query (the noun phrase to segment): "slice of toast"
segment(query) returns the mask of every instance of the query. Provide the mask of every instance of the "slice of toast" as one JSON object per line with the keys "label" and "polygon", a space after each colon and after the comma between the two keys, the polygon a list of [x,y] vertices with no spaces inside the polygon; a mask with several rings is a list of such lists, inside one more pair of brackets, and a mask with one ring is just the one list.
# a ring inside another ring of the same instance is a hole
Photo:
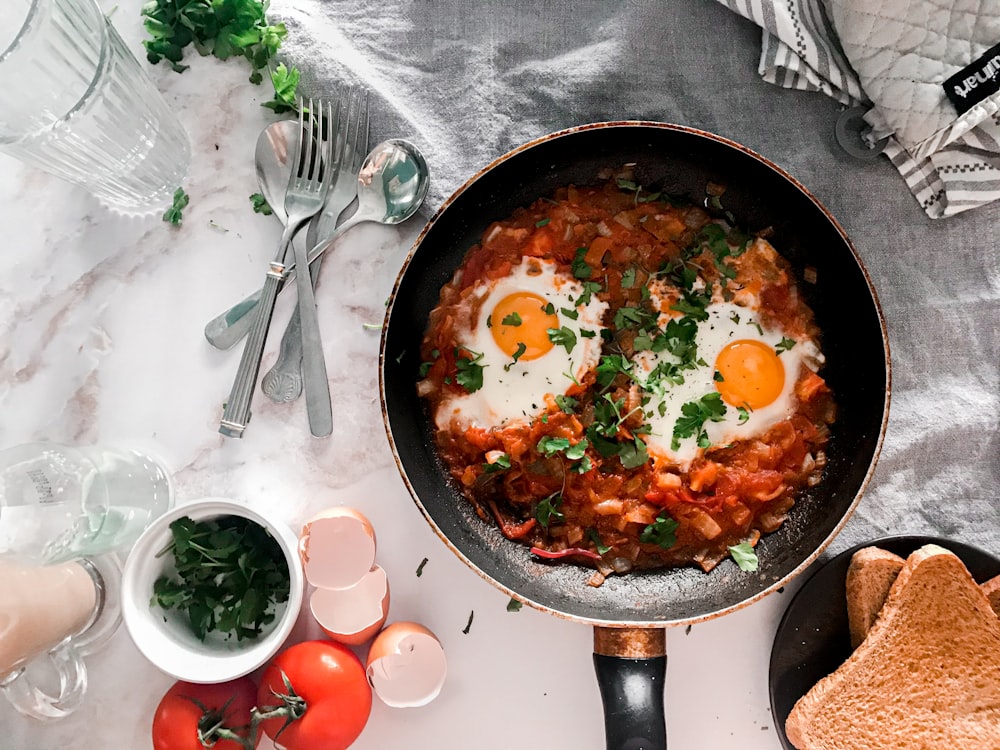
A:
{"label": "slice of toast", "polygon": [[902,557],[877,547],[865,547],[852,555],[846,576],[846,598],[849,629],[852,649],[857,647],[863,641],[877,617],[887,597],[892,585],[905,562]]}
{"label": "slice of toast", "polygon": [[885,604],[866,639],[836,671],[819,681],[793,708],[785,723],[787,739],[799,750],[925,750],[929,748],[961,748],[965,750],[997,750],[1000,746],[1000,623],[983,592],[956,555],[936,545],[926,545],[909,556],[893,584]]}
{"label": "slice of toast", "polygon": [[[891,586],[904,562],[903,558],[877,547],[865,547],[852,555],[846,578],[846,599],[849,629],[852,648],[856,648],[867,635],[885,601]],[[1000,575],[980,585],[996,615],[1000,618]]]}

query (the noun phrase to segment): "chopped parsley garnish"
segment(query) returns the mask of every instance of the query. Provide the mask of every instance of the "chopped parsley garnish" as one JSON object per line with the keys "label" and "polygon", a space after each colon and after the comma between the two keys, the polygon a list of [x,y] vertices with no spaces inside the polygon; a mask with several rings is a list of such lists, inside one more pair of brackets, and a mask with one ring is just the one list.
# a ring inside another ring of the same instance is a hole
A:
{"label": "chopped parsley garnish", "polygon": [[594,271],[584,258],[589,249],[585,247],[581,247],[576,250],[574,259],[571,264],[571,271],[574,277],[578,279],[590,279]]}
{"label": "chopped parsley garnish", "polygon": [[590,303],[593,294],[599,293],[603,287],[599,282],[589,281],[584,281],[583,286],[584,292],[573,302],[577,306],[584,306]]}
{"label": "chopped parsley garnish", "polygon": [[487,462],[483,464],[484,473],[489,474],[508,469],[511,467],[511,459],[505,452],[491,462]]}
{"label": "chopped parsley garnish", "polygon": [[181,225],[183,218],[182,213],[184,208],[189,204],[189,197],[181,186],[174,193],[171,207],[162,215],[162,220],[177,226]]}
{"label": "chopped parsley garnish", "polygon": [[262,71],[269,70],[275,97],[262,105],[278,113],[295,109],[296,91],[300,76],[299,71],[281,64],[273,65],[275,56],[288,32],[284,24],[269,24],[266,19],[267,0],[151,0],[142,7],[141,13],[148,38],[143,41],[148,60],[152,65],[166,59],[174,71],[181,73],[189,67],[181,64],[186,48],[193,44],[201,55],[211,54],[221,60],[243,56],[251,66],[250,82],[256,85],[263,81]]}
{"label": "chopped parsley garnish", "polygon": [[640,542],[647,543],[658,545],[664,549],[670,549],[676,542],[676,531],[679,526],[678,522],[668,516],[661,514],[653,523],[646,526],[640,534]]}
{"label": "chopped parsley garnish", "polygon": [[249,196],[249,198],[253,211],[264,215],[271,215],[273,212],[270,206],[263,195],[264,194],[258,192]]}
{"label": "chopped parsley garnish", "polygon": [[547,457],[550,457],[558,453],[567,449],[571,444],[568,438],[547,436],[543,436],[538,442],[535,449]]}
{"label": "chopped parsley garnish", "polygon": [[468,393],[472,393],[480,389],[483,384],[483,366],[479,364],[484,355],[467,349],[463,350],[474,356],[470,359],[461,355],[463,348],[456,348],[454,352],[457,371],[455,379],[456,383],[464,388]]}
{"label": "chopped parsley garnish", "polygon": [[793,339],[785,337],[782,337],[781,341],[775,346],[775,350],[777,354],[779,354],[784,351],[787,351],[794,347],[797,342]]}
{"label": "chopped parsley garnish", "polygon": [[715,392],[704,395],[700,399],[684,403],[681,408],[682,416],[677,419],[674,426],[671,448],[676,451],[680,446],[681,439],[695,437],[699,447],[706,448],[711,444],[704,429],[705,423],[709,421],[721,421],[726,413],[726,407],[719,392]]}
{"label": "chopped parsley garnish", "polygon": [[741,570],[748,572],[754,572],[758,570],[759,562],[755,551],[752,545],[747,541],[742,543],[729,547],[729,551],[733,559]]}
{"label": "chopped parsley garnish", "polygon": [[602,555],[611,550],[610,546],[604,544],[599,534],[596,529],[590,528],[587,532],[589,539],[593,542],[598,553]]}
{"label": "chopped parsley garnish", "polygon": [[541,500],[536,508],[535,516],[541,526],[546,529],[552,524],[559,523],[565,520],[565,515],[557,509],[562,504],[562,497],[561,493],[557,492]]}
{"label": "chopped parsley garnish", "polygon": [[527,347],[523,342],[518,342],[517,348],[512,356],[512,362],[508,363],[504,365],[504,370],[509,371],[512,366],[516,363],[525,352]]}
{"label": "chopped parsley garnish", "polygon": [[422,362],[419,368],[419,374],[421,378],[426,377],[430,369],[433,365],[440,355],[440,351],[436,348],[430,352],[432,359],[431,361],[426,361]]}
{"label": "chopped parsley garnish", "polygon": [[541,308],[544,313],[548,315],[555,315],[555,308],[553,303],[549,302]]}
{"label": "chopped parsley garnish", "polygon": [[547,457],[562,453],[567,458],[574,461],[579,461],[586,458],[585,452],[589,444],[587,438],[583,438],[578,442],[574,444],[567,438],[548,436],[543,436],[538,442],[536,446],[537,451]]}
{"label": "chopped parsley garnish", "polygon": [[621,373],[631,377],[633,365],[625,356],[612,354],[613,355],[603,355],[600,359],[596,371],[596,383],[603,389],[607,389],[612,383],[617,375]]}
{"label": "chopped parsley garnish", "polygon": [[288,565],[278,543],[265,528],[245,517],[229,516],[200,521],[183,516],[170,523],[171,541],[158,555],[171,554],[173,573],[161,576],[154,581],[151,602],[166,610],[177,609],[184,613],[195,636],[203,641],[211,631],[234,636],[239,640],[257,638],[275,617],[274,606],[288,600],[290,585]]}
{"label": "chopped parsley garnish", "polygon": [[594,338],[596,335],[596,331],[589,329],[580,329],[579,333],[582,338]]}
{"label": "chopped parsley garnish", "polygon": [[557,346],[561,345],[565,348],[568,354],[571,353],[577,342],[577,336],[573,331],[565,326],[558,329],[552,328],[547,329],[548,338],[553,344]]}
{"label": "chopped parsley garnish", "polygon": [[560,394],[554,397],[555,402],[562,411],[568,414],[573,414],[575,407],[579,404],[578,400],[572,397]]}
{"label": "chopped parsley garnish", "polygon": [[635,285],[636,277],[636,271],[635,267],[630,267],[622,274],[621,285],[624,288],[631,288]]}
{"label": "chopped parsley garnish", "polygon": [[522,325],[522,318],[516,311],[510,313],[503,318],[501,322],[504,326],[518,327]]}
{"label": "chopped parsley garnish", "polygon": [[428,558],[424,557],[416,569],[416,576],[419,577],[422,575],[424,568],[428,562]]}
{"label": "chopped parsley garnish", "polygon": [[506,606],[506,612],[517,612],[521,610],[523,605],[521,602],[513,598],[511,598]]}
{"label": "chopped parsley garnish", "polygon": [[537,228],[541,228],[549,224],[550,223],[550,219],[549,218],[545,218],[536,222],[535,225]]}
{"label": "chopped parsley garnish", "polygon": [[741,406],[737,407],[738,417],[738,424],[742,424],[746,423],[749,419],[750,415],[750,411],[747,407]]}
{"label": "chopped parsley garnish", "polygon": [[572,320],[577,320],[579,316],[578,311],[568,308],[560,308],[560,313],[564,316]]}

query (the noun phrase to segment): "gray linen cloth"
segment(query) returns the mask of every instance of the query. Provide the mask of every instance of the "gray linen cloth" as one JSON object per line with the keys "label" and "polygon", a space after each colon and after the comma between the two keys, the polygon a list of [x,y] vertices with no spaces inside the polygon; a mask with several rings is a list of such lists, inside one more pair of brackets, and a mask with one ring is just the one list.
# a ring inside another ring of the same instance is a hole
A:
{"label": "gray linen cloth", "polygon": [[327,94],[350,84],[364,84],[373,94],[372,138],[409,137],[424,151],[433,174],[429,207],[435,208],[476,171],[520,143],[565,127],[612,119],[648,119],[675,122],[716,132],[755,149],[795,175],[831,210],[852,237],[880,295],[890,335],[894,378],[891,417],[877,472],[854,517],[834,543],[832,550],[888,533],[935,533],[978,544],[1000,555],[1000,395],[1000,204],[995,203],[942,222],[930,221],[906,190],[888,160],[858,161],[846,155],[834,141],[833,127],[842,105],[829,98],[769,85],[757,75],[761,29],[713,0],[611,2],[602,0],[483,3],[453,0],[274,0],[270,13],[290,28],[281,54],[302,69],[306,94]]}

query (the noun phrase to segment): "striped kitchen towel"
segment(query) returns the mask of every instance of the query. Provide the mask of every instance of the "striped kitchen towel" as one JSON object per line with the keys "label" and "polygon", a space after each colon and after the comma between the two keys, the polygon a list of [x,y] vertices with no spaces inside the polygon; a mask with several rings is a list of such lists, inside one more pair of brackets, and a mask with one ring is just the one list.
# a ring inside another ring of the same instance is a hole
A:
{"label": "striped kitchen towel", "polygon": [[878,142],[930,218],[951,216],[1000,198],[1000,4],[995,0],[718,0],[725,6],[763,27],[759,72],[767,82],[788,88],[822,92],[847,106],[863,108],[866,126],[861,136],[871,148]]}

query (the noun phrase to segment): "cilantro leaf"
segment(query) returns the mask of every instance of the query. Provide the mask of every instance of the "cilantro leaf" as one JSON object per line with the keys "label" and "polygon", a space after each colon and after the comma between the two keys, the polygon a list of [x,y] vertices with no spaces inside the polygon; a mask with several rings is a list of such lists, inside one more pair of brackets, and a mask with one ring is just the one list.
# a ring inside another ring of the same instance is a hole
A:
{"label": "cilantro leaf", "polygon": [[178,187],[173,196],[172,206],[162,215],[163,221],[168,222],[176,226],[181,225],[183,220],[182,211],[189,203],[189,197],[182,187]]}
{"label": "cilantro leaf", "polygon": [[185,515],[170,524],[171,541],[160,554],[172,553],[175,573],[164,575],[154,581],[151,603],[164,609],[176,609],[185,613],[192,630],[203,641],[211,631],[241,639],[258,637],[263,631],[263,627],[273,620],[275,606],[287,600],[290,592],[290,575],[281,548],[267,530],[247,518],[230,516],[196,522]]}
{"label": "cilantro leaf", "polygon": [[561,522],[565,519],[565,515],[557,509],[562,503],[562,496],[558,491],[541,500],[536,508],[535,516],[541,526],[546,529],[552,524]]}
{"label": "cilantro leaf", "polygon": [[547,436],[543,436],[538,442],[536,446],[537,451],[547,457],[550,457],[569,448],[571,444],[568,438]]}
{"label": "cilantro leaf", "polygon": [[569,355],[577,343],[577,336],[572,330],[565,326],[558,329],[552,328],[547,329],[548,339],[555,345],[564,347]]}
{"label": "cilantro leaf", "polygon": [[793,339],[786,337],[782,337],[781,341],[775,346],[775,351],[779,354],[784,351],[787,351],[794,347],[797,342]]}
{"label": "cilantro leaf", "polygon": [[483,366],[479,364],[484,355],[467,349],[463,350],[472,355],[472,359],[461,356],[462,348],[456,348],[454,352],[457,371],[455,379],[456,383],[464,388],[468,393],[472,393],[483,387]]}
{"label": "cilantro leaf", "polygon": [[251,195],[249,197],[253,211],[265,215],[271,215],[273,212],[270,206],[263,195],[264,194],[258,192]]}
{"label": "cilantro leaf", "polygon": [[516,327],[522,325],[522,319],[518,312],[515,311],[508,314],[501,321],[502,325]]}
{"label": "cilantro leaf", "polygon": [[610,546],[604,544],[597,530],[590,527],[587,532],[589,539],[593,542],[598,553],[602,555],[611,550]]}
{"label": "cilantro leaf", "polygon": [[747,541],[742,543],[729,547],[729,551],[733,559],[741,570],[748,572],[754,572],[758,570],[759,562],[755,551],[752,545]]}
{"label": "cilantro leaf", "polygon": [[269,73],[274,87],[274,96],[272,100],[262,103],[262,106],[270,109],[276,113],[282,113],[296,110],[296,93],[300,78],[300,71],[295,68],[288,69],[282,62]]}
{"label": "cilantro leaf", "polygon": [[718,392],[714,392],[705,395],[699,399],[685,403],[681,408],[682,416],[677,419],[674,426],[671,446],[675,451],[680,445],[680,440],[689,437],[695,437],[699,447],[704,448],[710,447],[710,443],[704,429],[705,421],[721,421],[726,413],[726,406]]}
{"label": "cilantro leaf", "polygon": [[527,347],[523,342],[518,342],[517,348],[512,356],[512,361],[504,365],[504,370],[509,371],[511,367],[515,364],[526,351]]}
{"label": "cilantro leaf", "polygon": [[555,396],[554,399],[557,406],[564,412],[568,414],[573,413],[575,408],[578,404],[578,400],[572,397],[560,394]]}
{"label": "cilantro leaf", "polygon": [[[585,247],[581,247],[576,250],[574,259],[571,264],[571,272],[576,279],[590,279],[594,271],[584,258],[589,249]],[[581,304],[578,300],[577,304]]]}
{"label": "cilantro leaf", "polygon": [[644,543],[656,544],[664,549],[670,549],[676,542],[676,537],[675,533],[680,524],[677,521],[661,513],[652,524],[647,525],[640,534],[640,541]]}

